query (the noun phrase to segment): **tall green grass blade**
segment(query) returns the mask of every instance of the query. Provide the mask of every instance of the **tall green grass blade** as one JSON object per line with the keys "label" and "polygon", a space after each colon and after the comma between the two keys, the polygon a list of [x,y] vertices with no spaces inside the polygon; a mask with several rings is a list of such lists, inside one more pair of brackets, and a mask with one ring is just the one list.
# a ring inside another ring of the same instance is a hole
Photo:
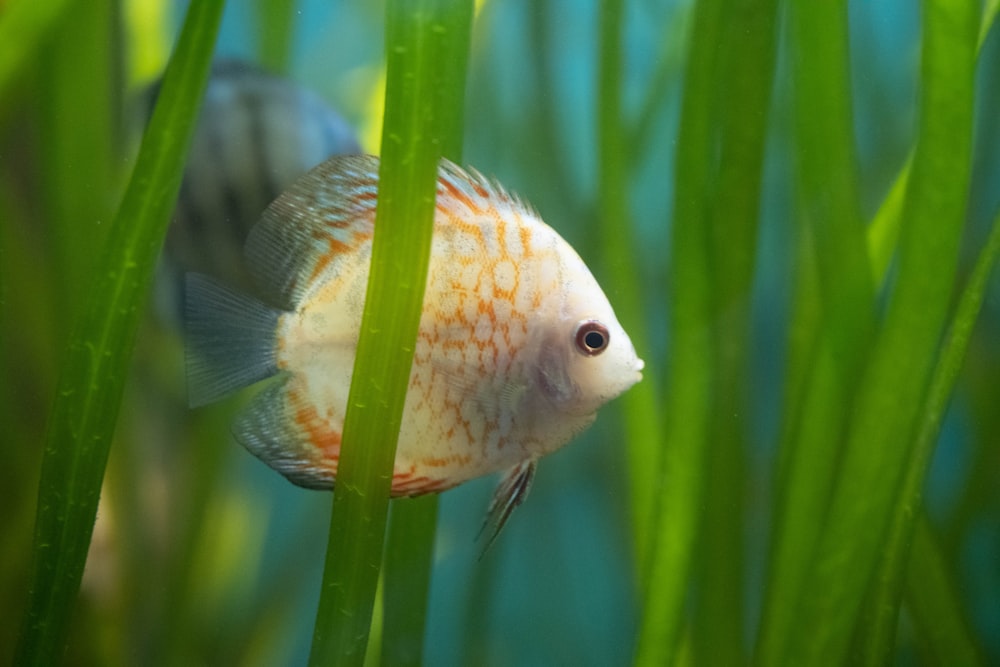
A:
{"label": "tall green grass blade", "polygon": [[716,94],[717,54],[725,3],[718,0],[702,0],[695,7],[685,73],[685,84],[675,162],[675,192],[672,233],[673,255],[668,292],[672,311],[671,328],[672,352],[665,403],[666,421],[662,474],[652,538],[648,585],[644,592],[635,663],[639,665],[668,665],[676,658],[681,642],[685,603],[693,564],[703,496],[705,458],[703,450],[709,434],[714,360],[711,314],[712,304],[707,225],[712,164]]}
{"label": "tall green grass blade", "polygon": [[850,90],[847,11],[847,2],[814,3],[807,0],[798,0],[790,5],[795,116],[797,173],[801,213],[815,240],[821,300],[824,311],[824,324],[843,378],[854,378],[862,363],[874,326],[874,296],[858,193]]}
{"label": "tall green grass blade", "polygon": [[[54,372],[49,365],[34,366],[25,362],[36,355],[28,341],[41,350],[52,349],[47,336],[37,334],[53,330],[43,316],[48,314],[48,308],[41,308],[37,294],[19,289],[37,275],[37,262],[23,242],[23,235],[14,233],[24,229],[24,211],[19,210],[10,179],[0,179],[0,377],[19,379],[0,383],[0,432],[4,433],[4,464],[0,466],[0,488],[4,488],[4,503],[0,507],[0,522],[5,527],[0,542],[0,574],[0,605],[12,611],[23,602],[26,591],[24,576],[30,566],[31,533],[37,484],[38,451],[32,447],[17,447],[14,443],[38,441],[35,410],[26,409],[33,401],[24,398],[40,385],[50,388],[49,382]],[[19,630],[16,623],[0,625],[0,662],[10,663]],[[30,376],[34,382],[22,382]]]}
{"label": "tall green grass blade", "polygon": [[[786,367],[783,385],[783,419],[779,440],[778,458],[776,464],[778,497],[775,503],[779,508],[784,506],[780,493],[787,486],[784,482],[788,470],[793,467],[790,460],[797,452],[794,446],[798,441],[798,431],[802,426],[802,416],[806,409],[806,400],[816,394],[808,389],[810,382],[814,382],[815,369],[822,360],[818,346],[822,308],[820,303],[814,241],[806,228],[796,236],[793,254],[792,273],[794,277],[786,345]],[[772,541],[781,533],[774,531]]]}
{"label": "tall green grass blade", "polygon": [[[429,495],[424,497],[401,500],[390,504],[388,532],[384,558],[383,597],[384,612],[383,617],[381,663],[394,665],[419,664],[422,660],[425,625],[436,532],[438,495]],[[461,163],[465,111],[464,96],[472,18],[472,3],[466,3],[450,14],[449,39],[439,47],[448,50],[440,59],[437,71],[440,107],[436,131],[443,156],[457,163]]]}
{"label": "tall green grass blade", "polygon": [[691,11],[686,8],[680,8],[666,28],[667,34],[661,39],[659,52],[654,58],[657,66],[643,99],[639,106],[639,112],[627,140],[627,154],[634,156],[643,155],[650,145],[653,133],[661,122],[667,101],[675,91],[680,80],[684,54],[688,45],[686,40],[689,30]]}
{"label": "tall green grass blade", "polygon": [[383,576],[383,605],[381,665],[422,665],[427,606],[434,553],[434,540],[439,496],[434,494],[421,497],[397,500],[391,504],[386,542]]}
{"label": "tall green grass blade", "polygon": [[113,210],[112,165],[118,162],[113,154],[118,145],[119,113],[115,107],[118,78],[114,74],[116,55],[113,51],[116,42],[113,31],[117,17],[113,0],[96,0],[69,6],[55,26],[48,46],[41,54],[43,77],[40,114],[44,129],[40,134],[45,168],[42,172],[47,221],[51,228],[52,255],[61,275],[56,285],[62,292],[56,295],[61,331],[69,330],[106,235]]}
{"label": "tall green grass blade", "polygon": [[821,330],[822,314],[814,245],[807,230],[798,239],[795,290],[788,343],[789,349],[785,385],[784,413],[777,469],[774,525],[772,531],[762,619],[755,652],[755,664],[774,664],[783,643],[794,630],[795,618],[790,606],[796,593],[803,585],[808,565],[808,550],[814,547],[820,528],[818,517],[823,516],[834,481],[833,470],[836,466],[842,434],[838,417],[845,411],[846,397],[830,347]]}
{"label": "tall green grass blade", "polygon": [[[8,275],[7,244],[7,225],[12,226],[10,221],[13,217],[7,191],[5,187],[0,186],[0,218],[6,221],[3,229],[0,229],[0,377],[10,377],[8,370],[7,326],[9,321],[9,310],[7,290]],[[14,418],[11,383],[5,381],[0,388],[0,428],[9,433],[8,437],[13,436],[15,430],[13,426]]]}
{"label": "tall green grass blade", "polygon": [[3,47],[0,51],[0,100],[5,99],[8,88],[34,58],[43,41],[64,12],[75,3],[75,0],[9,0],[0,14],[0,43]]}
{"label": "tall green grass blade", "polygon": [[[898,611],[904,585],[908,580],[906,575],[915,521],[920,515],[923,485],[945,413],[962,365],[972,331],[982,305],[988,280],[1000,251],[1000,215],[994,221],[990,235],[978,258],[956,309],[950,329],[940,354],[920,416],[919,426],[913,450],[908,459],[900,501],[895,507],[887,543],[871,596],[870,617],[864,624],[866,639],[862,648],[869,664],[884,664],[894,648]],[[912,558],[928,566],[932,565],[929,555],[915,552]]]}
{"label": "tall green grass blade", "polygon": [[980,51],[995,22],[997,16],[1000,11],[1000,0],[986,0],[983,10],[983,14],[976,48]]}
{"label": "tall green grass blade", "polygon": [[[29,585],[26,574],[30,571],[32,559],[32,532],[35,520],[42,449],[37,444],[42,438],[48,399],[54,392],[57,361],[52,352],[57,346],[53,310],[48,299],[50,276],[38,269],[48,260],[39,242],[32,242],[31,215],[16,191],[16,179],[4,176],[0,181],[0,283],[0,376],[7,381],[0,382],[0,431],[3,435],[3,461],[0,465],[0,484],[4,499],[0,506],[0,523],[5,527],[0,539],[0,606],[8,611],[8,622],[0,625],[0,662],[11,664],[20,629],[15,617],[26,600]],[[10,165],[13,169],[4,172],[5,176],[23,165]]]}
{"label": "tall green grass blade", "polygon": [[912,154],[908,158],[868,227],[867,239],[873,282],[880,287],[884,282],[894,253],[897,247],[903,208],[912,162]]}
{"label": "tall green grass blade", "polygon": [[742,0],[730,3],[724,16],[717,90],[725,91],[726,103],[719,106],[719,166],[709,219],[709,243],[713,288],[713,335],[715,352],[713,416],[708,447],[703,530],[698,597],[694,620],[695,656],[704,664],[745,664],[743,595],[745,560],[737,555],[744,553],[745,524],[746,460],[749,368],[751,296],[755,268],[763,158],[774,68],[777,1],[773,0]]}
{"label": "tall green grass blade", "polygon": [[[604,267],[614,288],[616,314],[630,335],[640,357],[649,357],[651,347],[643,305],[640,278],[634,269],[636,249],[632,232],[634,228],[628,200],[629,182],[626,139],[621,101],[622,43],[622,0],[605,0],[600,7],[600,39],[598,69],[598,166],[599,174],[598,205],[600,210]],[[656,374],[648,371],[643,381],[621,398],[626,434],[635,554],[641,572],[649,544],[655,483],[659,468],[662,440]]]}
{"label": "tall green grass blade", "polygon": [[206,0],[191,5],[130,183],[114,223],[63,360],[55,400],[46,431],[42,475],[39,492],[31,591],[15,662],[20,665],[51,665],[63,654],[66,631],[81,578],[94,521],[104,470],[121,400],[136,331],[157,256],[179,186],[185,154],[208,69],[223,4],[222,0]]}
{"label": "tall green grass blade", "polygon": [[809,319],[794,321],[789,325],[799,340],[793,341],[795,353],[790,364],[776,495],[777,500],[761,631],[755,657],[760,664],[772,664],[795,632],[796,618],[793,602],[808,584],[806,575],[836,476],[850,393],[862,368],[874,325],[874,293],[857,189],[849,73],[847,2],[814,3],[800,0],[789,5],[790,43],[794,91],[797,187],[799,208],[806,227],[798,249],[813,252],[812,258],[800,259],[793,314]]}
{"label": "tall green grass blade", "polygon": [[290,63],[294,33],[297,0],[256,0],[255,4],[258,42],[258,51],[261,63],[271,72],[287,72]]}
{"label": "tall green grass blade", "polygon": [[467,44],[472,4],[464,0],[392,0],[387,4],[386,27],[387,86],[379,192],[371,270],[344,429],[325,568],[309,664],[362,664],[367,643],[382,552],[393,463],[425,288],[432,229],[436,175],[444,137],[450,137],[460,113],[464,76],[453,79],[456,44]]}
{"label": "tall green grass blade", "polygon": [[956,0],[929,0],[923,7],[924,44],[921,69],[920,118],[916,151],[904,208],[897,281],[856,402],[842,467],[815,561],[809,569],[808,584],[797,607],[797,624],[786,659],[789,664],[841,663],[845,660],[859,610],[884,546],[894,506],[900,502],[902,472],[909,459],[918,414],[937,348],[954,276],[969,181],[977,14],[974,4]]}
{"label": "tall green grass blade", "polygon": [[[553,93],[560,85],[559,52],[556,46],[561,27],[558,4],[553,0],[535,0],[527,5],[527,42],[531,72],[529,80],[531,87],[526,93],[526,98],[533,100],[532,111],[533,121],[527,126],[530,134],[523,139],[535,147],[529,159],[518,160],[518,165],[532,177],[547,184],[538,193],[559,193],[559,204],[566,212],[566,219],[578,220],[581,225],[593,221],[594,213],[586,198],[582,196],[565,156],[571,152],[575,138],[566,129],[565,119],[558,106],[559,96]],[[590,249],[582,244],[577,249],[587,256]],[[535,200],[534,204],[544,209],[546,202]]]}
{"label": "tall green grass blade", "polygon": [[[897,244],[903,205],[909,174],[912,164],[911,154],[894,181],[888,194],[868,227],[868,245],[872,268],[873,277],[876,285],[880,285],[884,279]],[[987,0],[984,6],[977,48],[977,57],[982,51],[983,43],[994,23],[1000,8],[1000,0]]]}
{"label": "tall green grass blade", "polygon": [[912,548],[907,568],[906,602],[922,645],[929,654],[925,657],[924,664],[948,664],[975,667],[988,664],[976,640],[959,594],[960,588],[948,566],[946,558],[934,535],[926,516],[917,516]]}
{"label": "tall green grass blade", "polygon": [[[953,632],[922,626],[919,631],[934,643],[937,637],[945,636],[945,643],[961,648],[955,655],[971,655],[977,651],[963,622],[948,622],[961,614],[947,614],[944,609],[959,609],[955,604],[947,605],[942,602],[958,600],[958,593],[944,589],[952,582],[946,574],[935,570],[945,567],[923,518],[914,546],[910,545],[907,519],[920,504],[919,490],[912,487],[922,479],[939,426],[944,407],[934,403],[948,400],[959,371],[959,357],[964,355],[973,322],[980,306],[989,269],[995,261],[997,233],[1000,218],[994,221],[994,229],[981,254],[958,307],[952,329],[937,365],[924,412],[925,417],[907,475],[903,496],[913,498],[912,506],[904,502],[898,506],[888,547],[868,603],[868,617],[862,624],[862,634],[858,640],[868,663],[885,661],[894,644],[903,574],[907,573],[907,591],[914,585],[923,586],[923,582],[940,582],[941,594],[927,595],[923,589],[907,598],[922,601],[940,598],[938,620],[933,624],[956,628]],[[911,153],[868,228],[868,244],[874,278],[877,284],[882,283],[897,243],[904,199],[912,161]],[[977,58],[1000,4],[991,1],[985,6],[977,49]],[[902,564],[903,550],[912,550],[909,569]],[[930,614],[915,613],[916,619],[930,618]],[[933,549],[934,553],[916,552],[923,549]],[[933,417],[938,423],[928,423]]]}
{"label": "tall green grass blade", "polygon": [[[173,454],[185,462],[175,467],[181,473],[173,483],[176,490],[173,510],[174,523],[164,576],[171,584],[167,591],[147,591],[151,595],[159,595],[163,602],[157,621],[159,630],[151,640],[150,654],[162,657],[163,664],[182,664],[192,659],[191,647],[196,645],[202,619],[191,611],[198,609],[198,600],[202,584],[199,579],[199,554],[209,533],[205,528],[210,515],[206,508],[217,507],[220,501],[220,490],[224,488],[225,463],[230,449],[220,445],[230,438],[231,411],[215,409],[190,416],[188,422],[192,427],[186,443]],[[149,587],[147,582],[137,582],[138,586]]]}

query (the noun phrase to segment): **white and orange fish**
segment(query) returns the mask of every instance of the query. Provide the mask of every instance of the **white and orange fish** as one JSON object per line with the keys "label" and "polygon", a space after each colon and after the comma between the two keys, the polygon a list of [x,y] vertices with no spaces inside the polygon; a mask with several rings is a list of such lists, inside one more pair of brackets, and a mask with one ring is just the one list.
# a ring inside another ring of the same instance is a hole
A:
{"label": "white and orange fish", "polygon": [[[438,177],[433,242],[424,304],[398,443],[391,488],[393,497],[442,491],[484,474],[505,472],[486,514],[494,537],[527,494],[539,458],[558,449],[593,422],[598,408],[640,381],[643,365],[599,285],[576,252],[527,205],[484,177],[443,160]],[[302,177],[267,209],[247,240],[246,257],[262,301],[234,292],[201,275],[189,274],[186,306],[190,402],[195,407],[277,374],[281,378],[259,393],[234,421],[234,435],[250,451],[295,483],[308,488],[331,489],[336,479],[342,429],[368,278],[377,194],[378,159],[370,156],[333,157]]]}

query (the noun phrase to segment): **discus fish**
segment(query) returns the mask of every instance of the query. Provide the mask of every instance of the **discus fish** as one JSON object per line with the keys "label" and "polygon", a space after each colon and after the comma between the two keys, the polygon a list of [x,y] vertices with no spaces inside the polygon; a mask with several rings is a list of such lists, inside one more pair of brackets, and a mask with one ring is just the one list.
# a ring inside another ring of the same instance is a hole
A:
{"label": "discus fish", "polygon": [[[268,205],[298,178],[331,155],[359,154],[361,150],[350,124],[316,94],[293,81],[273,75],[250,63],[226,58],[213,64],[192,142],[174,218],[166,238],[163,268],[158,280],[157,311],[163,321],[181,328],[183,273],[190,271],[205,272],[240,290],[252,289],[252,282],[242,254],[247,235]],[[146,94],[150,114],[158,85]]]}
{"label": "discus fish", "polygon": [[[576,252],[525,203],[482,175],[442,160],[438,175],[432,248],[424,302],[392,477],[391,496],[410,496],[446,490],[475,477],[503,471],[483,525],[493,527],[487,548],[529,490],[538,459],[561,447],[595,420],[597,409],[639,381],[643,365],[599,285]],[[233,434],[250,451],[299,486],[332,489],[336,478],[343,422],[368,279],[377,192],[378,159],[370,156],[334,157],[313,169],[273,202],[250,233],[246,248],[247,265],[256,277],[260,300],[231,290],[204,276],[189,274],[187,284],[187,350],[190,404],[199,407],[247,385],[278,375],[234,420]]]}

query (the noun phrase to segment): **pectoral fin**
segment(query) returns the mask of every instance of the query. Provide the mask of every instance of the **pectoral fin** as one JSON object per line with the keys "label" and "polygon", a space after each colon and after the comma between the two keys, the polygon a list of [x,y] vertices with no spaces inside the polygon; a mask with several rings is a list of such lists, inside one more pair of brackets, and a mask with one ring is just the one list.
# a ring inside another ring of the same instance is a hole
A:
{"label": "pectoral fin", "polygon": [[536,468],[536,460],[529,459],[520,463],[506,472],[497,487],[488,508],[486,517],[477,537],[481,537],[488,529],[489,535],[488,540],[483,550],[483,555],[494,542],[515,508],[523,502],[530,490]]}

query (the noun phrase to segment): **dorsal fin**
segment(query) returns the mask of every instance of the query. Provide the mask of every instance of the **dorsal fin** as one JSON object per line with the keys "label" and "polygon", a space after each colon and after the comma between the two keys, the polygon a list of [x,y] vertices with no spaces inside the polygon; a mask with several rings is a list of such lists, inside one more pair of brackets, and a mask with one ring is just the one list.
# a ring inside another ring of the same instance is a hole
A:
{"label": "dorsal fin", "polygon": [[[332,268],[337,254],[355,249],[359,241],[369,238],[373,231],[378,187],[379,158],[368,155],[332,157],[305,174],[269,206],[249,235],[246,246],[247,263],[254,276],[261,297],[274,306],[289,311],[295,310],[305,290],[321,272]],[[439,168],[436,197],[438,207],[461,214],[480,215],[487,212],[538,217],[532,208],[516,196],[475,170],[466,170],[443,158]]]}
{"label": "dorsal fin", "polygon": [[261,297],[272,305],[288,311],[295,310],[305,290],[319,273],[328,268],[336,254],[349,250],[362,238],[371,237],[377,193],[378,159],[372,155],[355,156],[336,156],[325,161],[300,178],[265,210],[259,223],[251,230],[246,243],[247,263],[254,277]]}
{"label": "dorsal fin", "polygon": [[472,168],[465,169],[446,159],[442,159],[439,168],[437,194],[437,202],[439,206],[444,205],[454,210],[463,208],[473,214],[479,214],[488,209],[493,209],[502,213],[508,212],[523,216],[538,217],[534,209],[515,194],[508,191],[500,184]]}

